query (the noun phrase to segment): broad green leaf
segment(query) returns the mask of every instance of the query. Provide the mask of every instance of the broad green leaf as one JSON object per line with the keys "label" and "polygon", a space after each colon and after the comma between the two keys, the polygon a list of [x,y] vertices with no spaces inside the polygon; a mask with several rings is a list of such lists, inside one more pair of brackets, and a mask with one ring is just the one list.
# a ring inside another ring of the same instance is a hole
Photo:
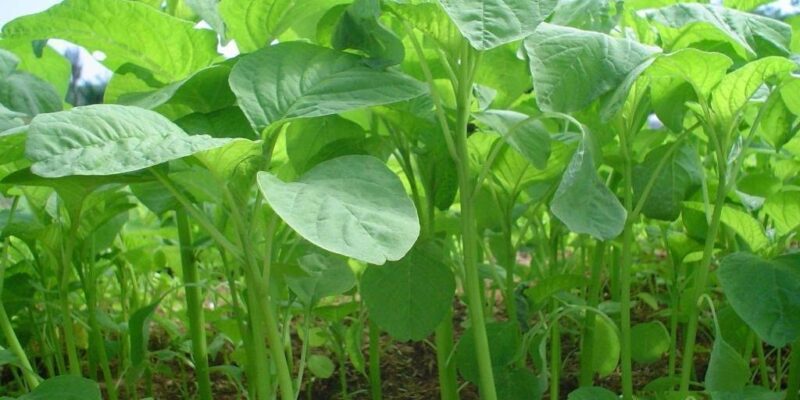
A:
{"label": "broad green leaf", "polygon": [[240,106],[256,129],[261,130],[273,123],[285,120],[329,115],[371,106],[388,104],[410,99],[424,94],[427,88],[420,82],[400,73],[373,69],[364,65],[364,59],[354,55],[300,42],[290,42],[268,47],[241,59],[232,70],[230,78],[231,87],[236,95]]}
{"label": "broad green leaf", "polygon": [[545,301],[558,293],[586,287],[589,283],[588,279],[583,275],[571,274],[558,274],[556,275],[548,276],[542,279],[532,286],[525,290],[525,294],[534,307],[542,306]]}
{"label": "broad green leaf", "polygon": [[369,266],[363,275],[361,283],[361,294],[369,312],[369,318],[396,339],[402,341],[412,340],[418,342],[431,334],[451,309],[455,288],[455,279],[450,267],[441,261],[443,253],[429,245],[417,245],[403,259],[380,266]]}
{"label": "broad green leaf", "polygon": [[491,49],[507,43],[522,39],[531,34],[552,12],[556,6],[557,0],[439,0],[439,2],[463,35],[475,49],[483,51]]}
{"label": "broad green leaf", "polygon": [[218,6],[220,15],[226,25],[229,38],[234,39],[240,51],[245,53],[252,52],[268,45],[288,28],[284,16],[294,4],[295,0],[222,0]]}
{"label": "broad green leaf", "polygon": [[355,0],[343,13],[335,29],[332,39],[332,47],[338,50],[352,49],[361,51],[369,57],[368,64],[374,67],[384,67],[399,64],[403,61],[405,53],[402,41],[393,32],[382,25],[379,20],[381,13],[381,2],[377,0]]}
{"label": "broad green leaf", "polygon": [[785,191],[783,192],[771,194],[766,200],[764,204],[764,211],[772,220],[777,233],[781,236],[787,235],[796,229],[800,224],[800,192],[796,191]]}
{"label": "broad green leaf", "polygon": [[795,255],[787,255],[768,260],[749,253],[738,252],[724,258],[717,273],[723,290],[729,302],[737,313],[758,335],[761,339],[775,347],[782,347],[800,338],[800,259]]}
{"label": "broad green leaf", "polygon": [[749,63],[724,77],[714,89],[711,94],[711,107],[717,118],[719,123],[725,126],[731,122],[756,92],[768,79],[773,77],[782,78],[789,75],[793,70],[797,69],[797,65],[789,59],[778,57],[767,57]]}
{"label": "broad green leaf", "polygon": [[[498,371],[510,365],[518,354],[521,344],[521,337],[519,325],[512,322],[492,322],[486,324],[486,328],[493,370]],[[475,383],[479,383],[479,371],[476,363],[474,331],[471,327],[464,331],[456,347],[454,359],[459,373],[465,380]]]}
{"label": "broad green leaf", "polygon": [[[721,219],[722,223],[729,227],[747,243],[754,252],[769,244],[767,238],[760,223],[747,213],[725,205],[722,212]],[[695,202],[687,201],[682,204],[688,209],[702,212],[706,212],[703,202]]]}
{"label": "broad green leaf", "polygon": [[67,59],[48,46],[44,47],[39,55],[36,54],[30,40],[11,40],[4,38],[0,43],[0,47],[13,53],[18,57],[20,62],[17,67],[17,71],[27,72],[36,76],[48,82],[55,88],[59,98],[63,99],[66,97],[71,76],[71,64]]}
{"label": "broad green leaf", "polygon": [[652,55],[658,52],[656,48],[648,47],[627,39],[615,38],[604,34],[543,23],[525,41],[525,48],[529,56],[534,89],[539,107],[548,111],[571,112],[581,110],[604,94],[613,90],[624,81],[628,74]]}
{"label": "broad green leaf", "polygon": [[[780,91],[781,96],[776,98],[770,99],[771,104],[766,106],[758,131],[768,144],[777,150],[779,150],[788,142],[793,138],[796,133],[792,128],[796,121],[796,117],[789,108],[786,102],[787,94],[787,87],[793,86],[795,87],[788,90],[798,89],[797,85],[786,84],[781,87]],[[792,94],[788,96],[798,96],[799,94]]]}
{"label": "broad green leaf", "polygon": [[458,49],[462,39],[460,32],[450,18],[438,4],[434,3],[424,3],[410,4],[399,3],[395,4],[387,4],[392,12],[411,25],[425,34],[425,36],[433,40],[440,47],[447,51],[454,52]]}
{"label": "broad green leaf", "polygon": [[594,349],[592,363],[593,371],[597,373],[600,377],[608,376],[614,372],[619,362],[621,348],[619,336],[616,327],[605,318],[595,318],[594,341],[593,345]]}
{"label": "broad green leaf", "polygon": [[340,156],[363,152],[359,151],[363,146],[366,135],[360,125],[336,115],[332,115],[324,117],[293,121],[286,132],[286,151],[293,168],[298,174],[302,174],[321,162]]}
{"label": "broad green leaf", "polygon": [[642,323],[633,326],[631,332],[631,346],[632,358],[635,362],[643,364],[649,364],[658,361],[663,355],[669,351],[671,341],[669,333],[664,325],[658,321]]}
{"label": "broad green leaf", "polygon": [[533,117],[529,118],[523,114],[512,111],[500,110],[488,110],[475,117],[480,121],[484,122],[500,134],[509,145],[517,151],[538,169],[545,169],[550,155],[550,132],[540,119]]}
{"label": "broad green leaf", "polygon": [[731,392],[732,391],[719,391],[711,392],[711,400],[784,400],[784,392],[773,392],[762,386],[748,386],[743,389]]}
{"label": "broad green leaf", "polygon": [[102,398],[98,384],[91,380],[77,376],[63,375],[47,379],[29,393],[16,399],[19,400],[101,400]]}
{"label": "broad green leaf", "polygon": [[381,161],[369,156],[354,155],[341,157],[318,164],[295,182],[284,182],[268,172],[259,172],[257,180],[262,193],[269,204],[284,221],[307,240],[329,251],[374,264],[380,264],[401,259],[413,245],[419,234],[419,221],[413,204],[406,194],[401,182]]}
{"label": "broad green leaf", "polygon": [[213,31],[195,29],[192,22],[176,19],[138,2],[122,0],[66,0],[43,12],[18,18],[6,24],[2,32],[4,37],[14,39],[40,40],[52,38],[64,39],[82,46],[91,51],[100,50],[106,54],[104,64],[113,70],[126,63],[136,64],[151,71],[156,79],[166,82],[171,82],[185,77],[197,69],[207,66],[219,57],[216,51],[217,39]]}
{"label": "broad green leaf", "polygon": [[34,118],[29,127],[26,155],[33,163],[31,168],[34,173],[46,177],[60,177],[70,175],[112,175],[139,170],[223,145],[230,141],[226,139],[216,139],[206,136],[190,136],[164,117],[154,112],[134,107],[115,105],[92,105],[50,114],[42,114]]}
{"label": "broad green leaf", "polygon": [[46,113],[58,111],[62,110],[62,100],[52,86],[47,82],[33,75],[23,72],[14,72],[0,80],[0,103],[8,109],[12,111],[23,113],[29,116],[34,116],[41,113]]}
{"label": "broad green leaf", "polygon": [[186,5],[193,11],[215,31],[220,34],[224,40],[226,37],[226,33],[225,24],[220,14],[218,6],[221,0],[185,0]]}
{"label": "broad green leaf", "polygon": [[167,103],[182,105],[188,107],[194,111],[202,113],[209,113],[232,105],[235,101],[235,97],[230,88],[228,83],[231,67],[225,64],[219,64],[199,70],[187,78],[152,91],[136,93],[128,93],[121,96],[117,99],[117,103],[149,109],[154,109]]}
{"label": "broad green leaf", "polygon": [[789,25],[771,18],[712,5],[692,3],[683,3],[657,9],[641,10],[639,14],[656,23],[660,30],[662,40],[674,49],[688,47],[699,42],[712,41],[720,41],[732,43],[743,58],[749,58],[773,55],[788,55],[792,31]]}
{"label": "broad green leaf", "polygon": [[633,172],[634,204],[638,204],[646,186],[653,177],[656,169],[665,157],[667,158],[651,189],[642,209],[642,213],[647,217],[667,221],[674,221],[679,217],[682,207],[682,203],[691,193],[692,189],[699,187],[702,181],[704,171],[701,163],[694,148],[689,145],[681,145],[669,155],[669,150],[674,144],[670,143],[661,146],[649,152],[642,163],[635,166]]}
{"label": "broad green leaf", "polygon": [[580,29],[607,33],[612,29],[616,22],[611,15],[612,6],[610,0],[560,0],[555,9],[549,22],[557,25],[568,26]]}
{"label": "broad green leaf", "polygon": [[311,254],[299,259],[299,264],[305,275],[297,276],[287,276],[286,280],[290,289],[296,294],[302,303],[312,306],[325,297],[342,294],[352,288],[356,283],[355,275],[345,259],[333,255]]}
{"label": "broad green leaf", "polygon": [[16,70],[18,65],[20,61],[18,57],[12,53],[6,50],[0,49],[0,78],[5,78],[14,71]]}
{"label": "broad green leaf", "polygon": [[688,48],[657,57],[645,74],[650,81],[650,92],[654,110],[661,121],[672,130],[677,132],[683,130],[683,122],[686,111],[686,101],[697,101],[697,94],[707,99],[713,89],[723,78],[733,62],[730,58],[720,53],[714,53]]}
{"label": "broad green leaf", "polygon": [[617,197],[598,176],[594,163],[591,145],[584,140],[574,154],[563,176],[550,204],[551,212],[573,232],[583,234],[588,234],[598,239],[607,240],[615,238],[622,232],[628,214]]}
{"label": "broad green leaf", "polygon": [[207,134],[214,137],[221,138],[255,138],[256,134],[246,117],[240,108],[235,106],[231,106],[207,113],[192,113],[184,116],[174,121],[179,127],[191,135],[196,135]]}
{"label": "broad green leaf", "polygon": [[715,339],[705,377],[705,387],[707,391],[714,392],[732,392],[744,389],[750,377],[750,373],[749,366],[739,353],[718,335]]}
{"label": "broad green leaf", "polygon": [[335,366],[333,362],[329,357],[323,355],[313,354],[309,356],[308,363],[308,368],[311,373],[315,376],[319,378],[324,379],[330,378],[333,374],[335,370]]}
{"label": "broad green leaf", "polygon": [[539,378],[528,367],[507,367],[494,371],[495,384],[498,398],[505,400],[529,400],[538,398],[539,394],[545,390],[539,386],[541,385]]}
{"label": "broad green leaf", "polygon": [[570,393],[567,398],[569,400],[618,400],[618,395],[606,389],[599,387],[584,387],[575,390]]}

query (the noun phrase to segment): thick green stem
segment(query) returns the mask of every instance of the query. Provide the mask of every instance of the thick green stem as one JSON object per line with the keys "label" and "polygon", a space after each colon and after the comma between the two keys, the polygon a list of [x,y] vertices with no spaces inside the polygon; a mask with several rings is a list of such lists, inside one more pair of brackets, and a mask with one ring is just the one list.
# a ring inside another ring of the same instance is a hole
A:
{"label": "thick green stem", "polygon": [[[705,245],[701,262],[697,267],[695,274],[694,286],[690,300],[687,306],[689,318],[686,333],[682,364],[680,387],[680,398],[687,397],[694,365],[693,358],[695,347],[699,312],[697,303],[705,291],[715,243],[721,220],[721,216],[726,196],[725,191],[725,185],[724,168],[719,168],[719,183],[712,216],[707,232]],[[724,160],[720,160],[721,167],[725,165]]]}
{"label": "thick green stem", "polygon": [[792,345],[790,366],[787,389],[786,400],[796,400],[800,399],[800,377],[800,339]]}
{"label": "thick green stem", "polygon": [[621,330],[621,360],[622,392],[623,400],[633,400],[633,391],[631,349],[631,303],[630,299],[633,234],[633,198],[632,163],[627,133],[624,129],[619,135],[621,152],[624,163],[623,177],[624,205],[628,215],[622,235],[622,256],[619,273],[621,314],[620,318]]}
{"label": "thick green stem", "polygon": [[189,331],[192,344],[192,353],[198,387],[197,397],[202,400],[211,400],[212,396],[205,328],[205,322],[203,310],[203,297],[199,284],[198,270],[194,255],[191,234],[191,229],[185,210],[176,210],[176,218],[180,248],[181,261],[186,299],[187,312],[189,321]]}
{"label": "thick green stem", "polygon": [[60,268],[59,298],[63,321],[62,326],[67,354],[69,371],[71,375],[81,376],[81,371],[80,362],[77,353],[77,348],[71,314],[71,306],[69,302],[69,281],[73,247],[73,241],[77,234],[77,229],[79,225],[78,219],[74,218],[72,222],[72,227],[63,239],[65,243],[62,249]]}
{"label": "thick green stem", "polygon": [[[593,363],[594,355],[594,344],[596,316],[595,312],[587,311],[584,319],[582,339],[583,338],[581,351],[579,383],[580,387],[592,386],[594,373]],[[598,241],[596,245],[591,268],[591,278],[587,302],[588,307],[593,309],[598,307],[600,296],[602,280],[601,275],[605,251],[605,242]]]}
{"label": "thick green stem", "polygon": [[97,303],[95,282],[96,282],[92,265],[87,265],[87,278],[84,287],[86,298],[87,311],[90,330],[90,342],[100,365],[108,396],[110,400],[115,400],[118,398],[115,384],[113,376],[111,372],[107,352],[105,346],[105,342],[101,328],[96,316],[97,314]]}
{"label": "thick green stem", "polygon": [[475,67],[477,63],[477,55],[471,47],[465,45],[462,59],[458,69],[459,73],[459,81],[457,93],[457,116],[455,130],[455,148],[458,161],[458,168],[461,214],[462,239],[465,287],[472,330],[475,342],[475,348],[480,378],[480,395],[483,400],[497,400],[489,346],[482,304],[482,295],[483,285],[480,279],[478,269],[478,242],[479,238],[476,225],[475,208],[467,142],[467,126],[469,121],[471,101],[471,93]]}
{"label": "thick green stem", "polygon": [[368,329],[369,329],[369,378],[371,398],[373,400],[382,400],[382,386],[380,360],[381,347],[380,344],[380,330],[374,322],[370,321]]}

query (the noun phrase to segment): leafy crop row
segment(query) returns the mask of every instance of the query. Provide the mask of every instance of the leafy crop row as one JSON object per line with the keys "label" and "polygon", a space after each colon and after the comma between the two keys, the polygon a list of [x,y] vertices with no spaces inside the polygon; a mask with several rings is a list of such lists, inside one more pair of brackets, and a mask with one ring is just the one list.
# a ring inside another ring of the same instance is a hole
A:
{"label": "leafy crop row", "polygon": [[[12,20],[1,29],[0,59],[0,394],[25,399],[79,399],[160,397],[153,380],[163,374],[182,381],[184,397],[215,399],[214,380],[230,380],[240,395],[255,399],[316,397],[313,382],[336,379],[342,398],[358,396],[348,382],[348,370],[367,377],[370,398],[383,398],[381,360],[388,355],[383,333],[395,341],[425,341],[435,353],[440,398],[466,398],[471,383],[483,399],[626,399],[798,399],[800,395],[800,257],[796,246],[800,221],[800,81],[795,19],[780,21],[751,12],[766,1],[732,0],[720,5],[668,0],[182,0],[65,0],[46,11]],[[74,107],[65,102],[70,65],[46,45],[47,39],[63,39],[105,54],[104,65],[113,71],[101,104]],[[216,48],[233,40],[242,54],[225,60]]]}

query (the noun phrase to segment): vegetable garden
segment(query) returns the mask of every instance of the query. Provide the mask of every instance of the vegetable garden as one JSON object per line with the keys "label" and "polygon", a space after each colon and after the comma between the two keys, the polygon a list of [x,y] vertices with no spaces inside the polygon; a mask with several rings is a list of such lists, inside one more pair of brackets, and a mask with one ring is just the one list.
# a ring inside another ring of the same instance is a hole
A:
{"label": "vegetable garden", "polygon": [[[66,0],[45,11],[15,19],[2,27],[0,46],[0,397],[14,399],[278,398],[397,399],[736,399],[800,399],[800,180],[800,40],[791,33],[799,18],[775,19],[752,12],[767,1],[727,0],[722,5],[670,0]],[[68,104],[70,64],[46,44],[48,39],[62,39],[101,53],[112,75],[100,104]],[[241,54],[227,59],[216,49],[232,40]]]}

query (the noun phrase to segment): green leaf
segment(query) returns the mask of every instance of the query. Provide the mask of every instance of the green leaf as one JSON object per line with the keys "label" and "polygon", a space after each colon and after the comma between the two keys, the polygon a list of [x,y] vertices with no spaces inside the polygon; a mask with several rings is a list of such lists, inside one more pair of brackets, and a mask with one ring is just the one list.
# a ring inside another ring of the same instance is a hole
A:
{"label": "green leaf", "polygon": [[48,46],[43,48],[41,54],[35,54],[34,47],[29,40],[11,40],[4,38],[0,43],[0,47],[13,53],[18,57],[20,62],[17,66],[17,71],[27,72],[36,76],[50,83],[55,89],[60,100],[66,98],[67,93],[72,71],[72,67],[69,61],[54,50]]}
{"label": "green leaf", "polygon": [[226,37],[226,33],[225,24],[220,14],[218,6],[221,0],[185,0],[186,5],[193,11],[215,31],[220,34],[223,39]]}
{"label": "green leaf", "polygon": [[345,259],[332,255],[310,254],[299,259],[300,267],[305,274],[301,276],[287,276],[286,280],[290,289],[297,295],[301,302],[307,305],[313,306],[323,298],[341,294],[349,290],[356,284],[355,275]]}
{"label": "green leaf", "polygon": [[533,117],[529,118],[523,114],[512,111],[500,110],[488,110],[475,117],[480,121],[484,122],[501,135],[507,143],[538,169],[545,169],[551,152],[550,141],[550,132],[540,119]]}
{"label": "green leaf", "polygon": [[128,322],[128,330],[130,335],[131,349],[131,363],[134,368],[139,369],[147,362],[149,334],[149,323],[152,316],[158,307],[163,297],[158,299],[154,302],[143,307],[135,311],[131,316]]}
{"label": "green leaf", "polygon": [[443,252],[430,245],[417,245],[401,260],[381,266],[369,266],[363,275],[361,283],[361,294],[369,312],[369,318],[396,339],[402,341],[412,340],[417,341],[424,339],[433,332],[451,308],[455,291],[455,279],[450,267],[442,262]]}
{"label": "green leaf", "polygon": [[543,303],[551,297],[561,292],[582,288],[588,286],[589,282],[586,276],[574,274],[556,274],[558,275],[547,276],[525,290],[525,294],[533,305],[537,307],[543,306]]}
{"label": "green leaf", "polygon": [[123,0],[66,0],[43,12],[18,18],[6,24],[2,32],[4,37],[15,39],[40,40],[52,38],[64,39],[84,47],[90,51],[99,50],[106,54],[104,64],[113,70],[126,63],[136,64],[151,71],[156,78],[164,82],[171,82],[185,77],[196,70],[209,65],[220,56],[216,53],[217,39],[213,31],[196,29],[193,23],[174,18],[144,4]]}
{"label": "green leaf", "polygon": [[775,347],[782,347],[800,338],[800,260],[797,255],[788,255],[769,260],[763,259],[751,253],[740,252],[729,255],[722,260],[718,275],[723,290],[731,305],[740,317],[766,342]]}
{"label": "green leaf", "polygon": [[225,64],[219,64],[196,71],[189,77],[152,91],[135,93],[127,93],[116,99],[119,104],[135,106],[148,109],[154,109],[167,103],[185,106],[196,112],[209,113],[232,105],[235,101],[235,97],[228,84],[231,67]]}
{"label": "green leaf", "polygon": [[115,105],[92,105],[55,113],[37,115],[30,124],[25,154],[33,163],[31,168],[34,173],[47,177],[60,177],[70,175],[107,175],[124,173],[142,169],[223,145],[230,141],[226,139],[216,139],[206,136],[190,136],[164,117],[154,112],[134,107]]}
{"label": "green leaf", "polygon": [[609,0],[560,0],[553,13],[549,22],[557,25],[568,26],[580,29],[607,33],[612,29],[615,24],[615,20],[611,15],[612,8]]}
{"label": "green leaf", "polygon": [[18,65],[20,61],[18,57],[11,52],[6,50],[0,49],[0,78],[6,78],[10,74],[16,70]]}
{"label": "green leaf", "polygon": [[705,377],[705,387],[707,391],[715,392],[720,391],[736,391],[744,389],[750,377],[750,373],[749,366],[739,353],[734,349],[718,335],[715,339]]}
{"label": "green leaf", "polygon": [[649,364],[658,361],[665,353],[669,351],[671,341],[669,333],[664,325],[658,321],[652,321],[633,325],[631,332],[631,344],[632,358],[635,362],[643,364]]}
{"label": "green leaf", "polygon": [[667,156],[666,162],[657,176],[642,209],[642,213],[647,217],[667,221],[675,221],[680,215],[683,201],[690,195],[692,190],[701,184],[704,171],[701,163],[694,148],[686,144],[682,145],[670,154],[667,154],[674,143],[668,143],[653,150],[646,156],[644,162],[634,167],[633,174],[634,204],[638,204],[648,181],[652,178],[659,163]]}
{"label": "green leaf", "polygon": [[786,236],[800,226],[800,192],[796,191],[786,191],[772,194],[766,198],[763,210],[772,220],[777,233],[781,236]]}
{"label": "green leaf", "polygon": [[379,20],[381,13],[381,2],[377,0],[355,0],[343,13],[334,31],[332,39],[332,47],[338,50],[352,49],[362,51],[371,58],[367,61],[370,66],[379,68],[398,64],[403,61],[405,53],[402,41],[393,32],[382,25]]}
{"label": "green leaf", "polygon": [[588,234],[598,239],[607,240],[615,238],[622,232],[627,216],[627,212],[615,195],[598,176],[594,163],[591,145],[584,140],[574,154],[563,176],[550,204],[551,212],[573,232],[583,234]]}
{"label": "green leaf", "polygon": [[192,113],[184,116],[174,121],[179,127],[191,135],[198,135],[207,134],[217,138],[254,138],[256,134],[243,112],[239,107],[233,106],[206,113]]}
{"label": "green leaf", "polygon": [[286,132],[286,149],[290,162],[297,173],[302,174],[321,162],[340,156],[357,153],[362,148],[366,135],[360,125],[336,115],[331,115],[325,117],[299,120],[292,122]]}
{"label": "green leaf", "polygon": [[712,5],[690,3],[683,3],[657,9],[641,10],[639,14],[656,23],[663,41],[674,49],[688,47],[699,42],[720,41],[731,43],[743,58],[774,55],[788,55],[792,32],[790,25],[771,18]]}
{"label": "green leaf", "polygon": [[491,49],[507,43],[522,39],[531,34],[552,12],[556,6],[557,0],[439,0],[441,5],[462,34],[475,49],[483,51]]}
{"label": "green leaf", "polygon": [[593,346],[595,350],[593,354],[592,366],[593,370],[601,377],[607,376],[613,373],[616,369],[619,362],[621,348],[619,336],[617,328],[605,318],[595,318],[595,330]]}
{"label": "green leaf", "polygon": [[[519,325],[512,322],[492,322],[486,324],[486,330],[490,350],[492,369],[498,371],[510,365],[518,354],[521,344],[521,337]],[[454,358],[458,371],[465,380],[475,383],[479,383],[479,375],[478,366],[475,361],[476,357],[475,352],[474,330],[471,326],[465,330],[456,347]]]}
{"label": "green leaf", "polygon": [[525,48],[530,59],[530,66],[533,77],[534,91],[540,108],[548,111],[571,112],[581,110],[604,94],[613,90],[624,81],[628,74],[650,57],[657,52],[656,48],[648,47],[627,39],[615,38],[604,34],[543,23],[525,41]]}
{"label": "green leaf", "polygon": [[415,207],[407,195],[400,180],[378,159],[368,156],[353,155],[341,157],[321,163],[302,176],[297,182],[285,183],[270,173],[260,172],[257,178],[258,184],[266,200],[279,216],[305,239],[329,251],[374,264],[399,260],[406,254],[418,237],[420,227]]}
{"label": "green leaf", "polygon": [[762,386],[746,386],[744,389],[732,392],[728,391],[721,391],[711,392],[711,399],[714,400],[780,400],[784,399],[784,392],[773,392]]}
{"label": "green leaf", "polygon": [[495,384],[498,398],[505,400],[526,400],[539,399],[543,390],[540,386],[540,381],[536,375],[527,367],[507,367],[494,371]]}
{"label": "green leaf", "polygon": [[570,393],[567,398],[569,400],[617,400],[618,396],[614,393],[606,389],[598,387],[584,387],[575,390]]}
{"label": "green leaf", "polygon": [[424,94],[427,88],[420,82],[400,73],[373,69],[364,65],[364,59],[354,55],[300,42],[290,42],[268,47],[241,59],[231,71],[230,83],[241,107],[254,127],[259,131],[275,122],[292,119],[324,116],[367,107],[388,104],[410,99]]}
{"label": "green leaf", "polygon": [[[759,250],[768,244],[767,238],[760,223],[747,213],[725,205],[722,212],[721,221],[743,239],[753,251]],[[682,203],[688,209],[704,212],[705,208],[703,202],[687,202]]]}
{"label": "green leaf", "polygon": [[749,63],[724,77],[714,89],[711,94],[711,108],[720,124],[724,126],[732,122],[742,108],[746,106],[748,102],[758,89],[771,77],[784,78],[798,67],[793,61],[780,57],[767,57]]}
{"label": "green leaf", "polygon": [[252,52],[268,45],[288,28],[284,17],[295,2],[294,0],[222,0],[218,6],[220,14],[228,29],[227,33],[230,38],[236,41],[237,47],[244,53]]}
{"label": "green leaf", "polygon": [[62,110],[62,100],[52,86],[47,82],[33,75],[22,72],[14,72],[0,80],[0,103],[12,111],[23,113],[29,116],[34,116],[41,113],[46,113],[58,111]]}
{"label": "green leaf", "polygon": [[315,376],[319,378],[324,379],[330,378],[333,374],[335,370],[335,366],[330,358],[323,355],[313,354],[309,356],[308,363],[308,368],[311,373]]}
{"label": "green leaf", "polygon": [[733,62],[729,57],[719,53],[713,53],[689,48],[658,56],[645,74],[650,79],[650,92],[654,110],[661,121],[672,130],[676,132],[683,130],[683,122],[686,111],[686,101],[697,100],[697,94],[707,99],[713,89],[723,78]]}
{"label": "green leaf", "polygon": [[47,379],[29,393],[18,398],[17,400],[102,400],[100,389],[97,383],[88,379],[76,376],[67,375],[63,375]]}

